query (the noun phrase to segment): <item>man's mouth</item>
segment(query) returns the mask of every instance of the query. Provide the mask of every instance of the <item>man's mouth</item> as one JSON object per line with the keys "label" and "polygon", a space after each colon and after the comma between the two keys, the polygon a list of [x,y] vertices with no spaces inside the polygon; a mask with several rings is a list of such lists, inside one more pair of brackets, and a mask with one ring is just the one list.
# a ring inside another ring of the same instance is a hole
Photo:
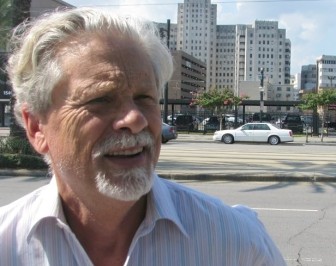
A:
{"label": "man's mouth", "polygon": [[114,151],[110,153],[103,155],[106,157],[133,157],[138,155],[144,151],[144,147],[138,147],[140,148],[135,148],[123,150]]}

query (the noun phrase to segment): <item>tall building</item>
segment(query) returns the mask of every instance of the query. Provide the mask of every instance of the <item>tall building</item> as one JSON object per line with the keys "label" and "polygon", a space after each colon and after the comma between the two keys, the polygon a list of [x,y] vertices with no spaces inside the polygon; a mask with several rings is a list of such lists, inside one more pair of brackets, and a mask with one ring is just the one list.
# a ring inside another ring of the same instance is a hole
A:
{"label": "tall building", "polygon": [[236,43],[237,29],[235,29],[239,26],[232,25],[218,25],[216,33],[216,48],[213,52],[212,56],[214,59],[212,62],[214,66],[213,71],[210,73],[208,72],[210,79],[209,79],[212,87],[216,87],[220,89],[226,88],[231,89],[233,92],[240,77],[239,76],[240,72],[239,71],[242,61],[239,55],[240,53],[243,57],[245,56],[241,54],[242,48]]}
{"label": "tall building", "polygon": [[[331,89],[336,90],[336,56],[330,55],[323,55],[317,59],[316,67],[317,69],[317,83],[316,81],[318,91],[326,89]],[[328,106],[327,111],[326,113],[325,111],[325,118],[329,121],[335,123],[336,119],[336,115],[335,104],[331,105],[333,106]],[[319,112],[321,112],[321,109],[319,109]]]}
{"label": "tall building", "polygon": [[217,15],[217,5],[211,4],[211,0],[185,0],[184,3],[178,3],[176,46],[176,50],[181,50],[193,56],[202,61],[206,64],[207,74],[206,83],[210,86],[215,84],[209,80],[216,74],[215,58],[216,37]]}
{"label": "tall building", "polygon": [[[182,51],[174,51],[172,53],[174,61],[174,71],[171,79],[168,83],[168,99],[190,99],[193,93],[196,93],[204,91],[206,87],[206,69],[205,65],[202,61],[197,59],[189,54]],[[189,106],[180,106],[176,105],[175,111],[185,111]]]}
{"label": "tall building", "polygon": [[301,82],[300,93],[302,94],[316,91],[317,79],[317,68],[316,64],[311,64],[307,65],[303,65],[301,68]]}
{"label": "tall building", "polygon": [[332,88],[336,89],[336,56],[328,55],[322,55],[321,57],[317,59],[317,84],[318,90],[326,88]]}
{"label": "tall building", "polygon": [[[6,72],[2,71],[5,67],[8,55],[7,56],[7,51],[3,50],[2,51],[0,47],[0,127],[8,127],[10,124],[10,100],[12,93],[11,87],[7,78]],[[47,11],[50,11],[58,7],[73,7],[73,6],[61,0],[32,0],[30,7],[30,17],[36,17],[42,14]]]}
{"label": "tall building", "polygon": [[[217,4],[211,4],[211,0],[184,0],[184,3],[178,4],[177,24],[171,25],[170,38],[170,50],[181,50],[193,56],[202,61],[206,64],[207,74],[206,79],[207,89],[215,87],[221,89],[228,88],[235,92],[237,96],[241,95],[241,91],[240,84],[244,81],[254,81],[256,86],[247,86],[252,90],[260,91],[259,84],[261,69],[264,69],[265,89],[265,100],[293,100],[293,86],[290,81],[290,73],[291,45],[290,40],[286,38],[286,30],[278,28],[278,22],[274,21],[260,21],[256,20],[253,25],[217,25]],[[268,108],[274,111],[290,111],[279,108]],[[259,93],[251,92],[251,96]],[[245,87],[244,93],[249,94]]]}
{"label": "tall building", "polygon": [[32,0],[31,2],[30,11],[30,15],[33,19],[33,17],[37,17],[46,12],[49,12],[57,8],[61,8],[74,7],[64,1],[60,0]]}

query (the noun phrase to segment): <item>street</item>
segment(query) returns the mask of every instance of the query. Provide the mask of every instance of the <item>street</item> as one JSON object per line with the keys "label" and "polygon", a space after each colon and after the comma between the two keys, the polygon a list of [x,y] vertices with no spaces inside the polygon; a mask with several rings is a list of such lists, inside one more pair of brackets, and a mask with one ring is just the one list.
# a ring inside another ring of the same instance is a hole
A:
{"label": "street", "polygon": [[[179,183],[210,195],[218,197],[229,205],[242,204],[249,206],[255,210],[285,258],[288,265],[318,265],[331,266],[335,265],[336,237],[336,200],[335,195],[336,187],[336,183],[284,182],[245,182],[223,181],[192,181],[178,180]],[[46,184],[50,180],[45,178],[23,177],[14,177],[8,178],[2,177],[0,180],[1,184],[0,189],[0,206],[2,206],[42,185]]]}
{"label": "street", "polygon": [[[265,144],[239,144],[227,145],[209,140],[210,136],[193,138],[181,136],[181,138],[163,145],[157,168],[157,172],[162,175],[182,184],[210,195],[218,197],[229,205],[242,204],[249,206],[255,210],[284,256],[288,265],[321,265],[331,266],[335,265],[336,241],[336,183],[330,181],[336,181],[336,148],[335,143],[320,145],[307,145],[300,143],[281,144],[276,146]],[[49,179],[44,177],[26,176],[17,177],[0,176],[0,207],[14,200],[40,186],[48,183]],[[314,182],[320,178],[326,182]],[[257,181],[261,178],[264,182]],[[219,177],[224,177],[221,181]],[[303,180],[307,182],[297,182]]]}
{"label": "street", "polygon": [[265,143],[257,144],[245,143],[225,144],[218,142],[213,142],[210,136],[191,136],[181,135],[176,141],[172,141],[162,146],[160,159],[157,168],[157,172],[165,177],[178,179],[180,175],[184,178],[189,175],[192,178],[198,176],[202,178],[231,178],[234,180],[256,180],[257,177],[260,180],[268,179],[278,180],[291,179],[296,178],[316,181],[320,178],[336,180],[336,142],[319,145],[307,145],[302,142],[285,143],[274,146]]}
{"label": "street", "polygon": [[330,266],[335,265],[336,239],[336,200],[335,195],[336,187],[335,183],[286,182],[243,182],[221,181],[208,181],[204,182],[196,181],[192,182],[186,181],[177,181],[185,185],[206,193],[220,198],[226,203],[230,205],[241,204],[247,205],[255,210],[281,251],[288,265],[321,265]]}

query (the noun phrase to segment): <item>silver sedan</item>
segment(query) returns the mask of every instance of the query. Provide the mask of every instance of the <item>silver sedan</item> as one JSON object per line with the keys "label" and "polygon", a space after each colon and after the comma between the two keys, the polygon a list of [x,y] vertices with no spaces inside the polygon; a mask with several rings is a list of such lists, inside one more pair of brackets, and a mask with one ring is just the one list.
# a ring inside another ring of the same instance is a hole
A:
{"label": "silver sedan", "polygon": [[178,135],[177,130],[176,132],[176,127],[174,126],[169,125],[165,123],[162,123],[162,143],[166,143],[170,140],[177,139]]}
{"label": "silver sedan", "polygon": [[291,130],[285,129],[280,129],[276,127],[269,123],[248,123],[236,129],[228,130],[224,130],[216,131],[213,136],[213,141],[220,141],[226,144],[231,144],[235,142],[264,142],[268,143],[272,145],[276,145],[282,142],[293,142],[294,140],[293,134]]}

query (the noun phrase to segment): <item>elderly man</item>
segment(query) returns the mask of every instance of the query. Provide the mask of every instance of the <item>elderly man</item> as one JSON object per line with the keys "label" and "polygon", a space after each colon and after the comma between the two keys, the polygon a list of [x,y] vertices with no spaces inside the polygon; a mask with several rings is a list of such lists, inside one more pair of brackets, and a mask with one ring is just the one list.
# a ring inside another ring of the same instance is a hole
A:
{"label": "elderly man", "polygon": [[25,129],[30,143],[43,156],[50,167],[53,177],[50,184],[0,209],[0,265],[204,265],[285,265],[282,257],[255,214],[246,207],[229,207],[215,199],[159,178],[154,171],[159,156],[161,139],[161,120],[159,104],[159,91],[172,74],[172,60],[168,50],[161,43],[153,26],[137,19],[116,17],[111,14],[92,9],[73,9],[51,14],[29,24],[20,25],[13,37],[13,52],[9,60],[8,70],[16,98],[15,112],[17,119]]}

